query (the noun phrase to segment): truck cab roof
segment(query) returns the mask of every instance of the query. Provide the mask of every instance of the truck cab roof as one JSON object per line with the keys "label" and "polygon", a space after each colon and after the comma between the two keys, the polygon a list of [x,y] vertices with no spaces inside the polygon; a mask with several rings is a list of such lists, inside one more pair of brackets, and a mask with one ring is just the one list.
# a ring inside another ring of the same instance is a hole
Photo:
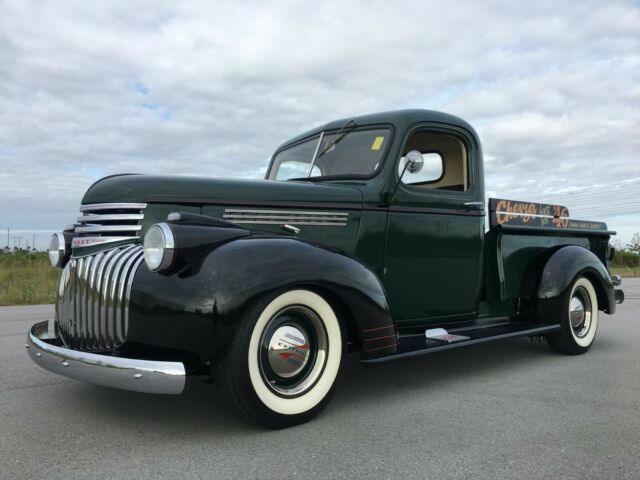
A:
{"label": "truck cab roof", "polygon": [[287,146],[314,135],[318,134],[323,131],[338,130],[344,126],[349,121],[354,120],[359,126],[370,125],[379,125],[384,124],[393,126],[396,132],[402,132],[414,125],[418,123],[433,123],[446,124],[459,127],[466,130],[471,134],[478,145],[480,144],[479,137],[471,125],[464,120],[456,116],[446,113],[433,110],[421,109],[403,109],[376,113],[352,117],[335,120],[309,130],[290,139],[279,146],[277,150],[278,151]]}

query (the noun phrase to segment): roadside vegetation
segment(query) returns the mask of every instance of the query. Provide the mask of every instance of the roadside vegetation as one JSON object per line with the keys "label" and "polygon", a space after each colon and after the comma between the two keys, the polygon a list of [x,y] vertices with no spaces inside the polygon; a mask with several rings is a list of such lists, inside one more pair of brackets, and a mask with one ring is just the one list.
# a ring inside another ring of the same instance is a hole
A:
{"label": "roadside vegetation", "polygon": [[50,266],[47,253],[24,249],[9,250],[5,248],[0,251],[0,305],[13,305],[53,303],[61,271]]}
{"label": "roadside vegetation", "polygon": [[612,274],[620,274],[623,278],[636,277],[640,277],[640,254],[627,250],[616,251],[616,252],[610,266],[610,270]]}
{"label": "roadside vegetation", "polygon": [[[5,248],[0,251],[0,306],[11,305],[40,304],[54,303],[61,270],[50,266],[47,253],[28,249],[16,249],[12,250]],[[622,248],[614,243],[616,251],[610,265],[611,274],[620,274],[623,278],[640,277],[640,234],[635,234],[631,243]]]}
{"label": "roadside vegetation", "polygon": [[612,246],[616,249],[614,257],[611,262],[611,274],[620,274],[623,278],[636,277],[640,277],[640,233],[635,233],[630,242],[624,247],[622,247],[619,241],[613,241]]}

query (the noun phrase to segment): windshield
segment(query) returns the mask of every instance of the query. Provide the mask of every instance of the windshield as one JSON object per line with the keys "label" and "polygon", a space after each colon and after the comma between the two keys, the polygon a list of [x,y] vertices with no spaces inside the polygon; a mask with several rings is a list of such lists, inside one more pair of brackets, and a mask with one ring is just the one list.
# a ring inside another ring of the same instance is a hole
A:
{"label": "windshield", "polygon": [[382,160],[385,149],[389,140],[390,132],[388,128],[354,130],[347,133],[336,145],[330,146],[339,136],[338,132],[320,134],[287,148],[278,153],[272,163],[267,179],[278,180],[331,177],[369,177],[376,172]]}

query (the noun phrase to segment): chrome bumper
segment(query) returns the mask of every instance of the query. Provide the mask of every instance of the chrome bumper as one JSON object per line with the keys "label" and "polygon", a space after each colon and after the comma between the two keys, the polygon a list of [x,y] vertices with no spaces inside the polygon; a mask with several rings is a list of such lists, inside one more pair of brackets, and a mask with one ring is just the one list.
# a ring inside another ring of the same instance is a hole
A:
{"label": "chrome bumper", "polygon": [[151,361],[102,355],[67,349],[56,344],[59,340],[48,338],[48,321],[44,320],[33,325],[27,337],[26,347],[32,360],[41,367],[54,373],[68,377],[100,385],[139,392],[165,394],[180,394],[184,391],[186,372],[183,364],[179,362]]}

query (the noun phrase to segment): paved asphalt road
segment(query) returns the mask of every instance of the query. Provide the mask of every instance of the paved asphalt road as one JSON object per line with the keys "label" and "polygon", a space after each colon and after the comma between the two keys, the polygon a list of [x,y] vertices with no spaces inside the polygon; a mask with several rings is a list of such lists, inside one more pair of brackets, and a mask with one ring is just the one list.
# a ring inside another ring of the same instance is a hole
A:
{"label": "paved asphalt road", "polygon": [[183,396],[155,396],[107,389],[59,377],[38,368],[29,359],[24,348],[24,334],[32,322],[52,315],[52,306],[2,307],[0,313],[0,479],[42,478],[291,478],[443,478],[640,479],[640,279],[624,281],[627,299],[614,317],[602,316],[596,343],[585,356],[567,357],[550,352],[546,345],[519,339],[449,351],[377,369],[363,369],[355,356],[349,358],[337,392],[330,406],[313,422],[283,431],[267,431],[239,421],[225,411],[215,388],[198,377],[192,380]]}

